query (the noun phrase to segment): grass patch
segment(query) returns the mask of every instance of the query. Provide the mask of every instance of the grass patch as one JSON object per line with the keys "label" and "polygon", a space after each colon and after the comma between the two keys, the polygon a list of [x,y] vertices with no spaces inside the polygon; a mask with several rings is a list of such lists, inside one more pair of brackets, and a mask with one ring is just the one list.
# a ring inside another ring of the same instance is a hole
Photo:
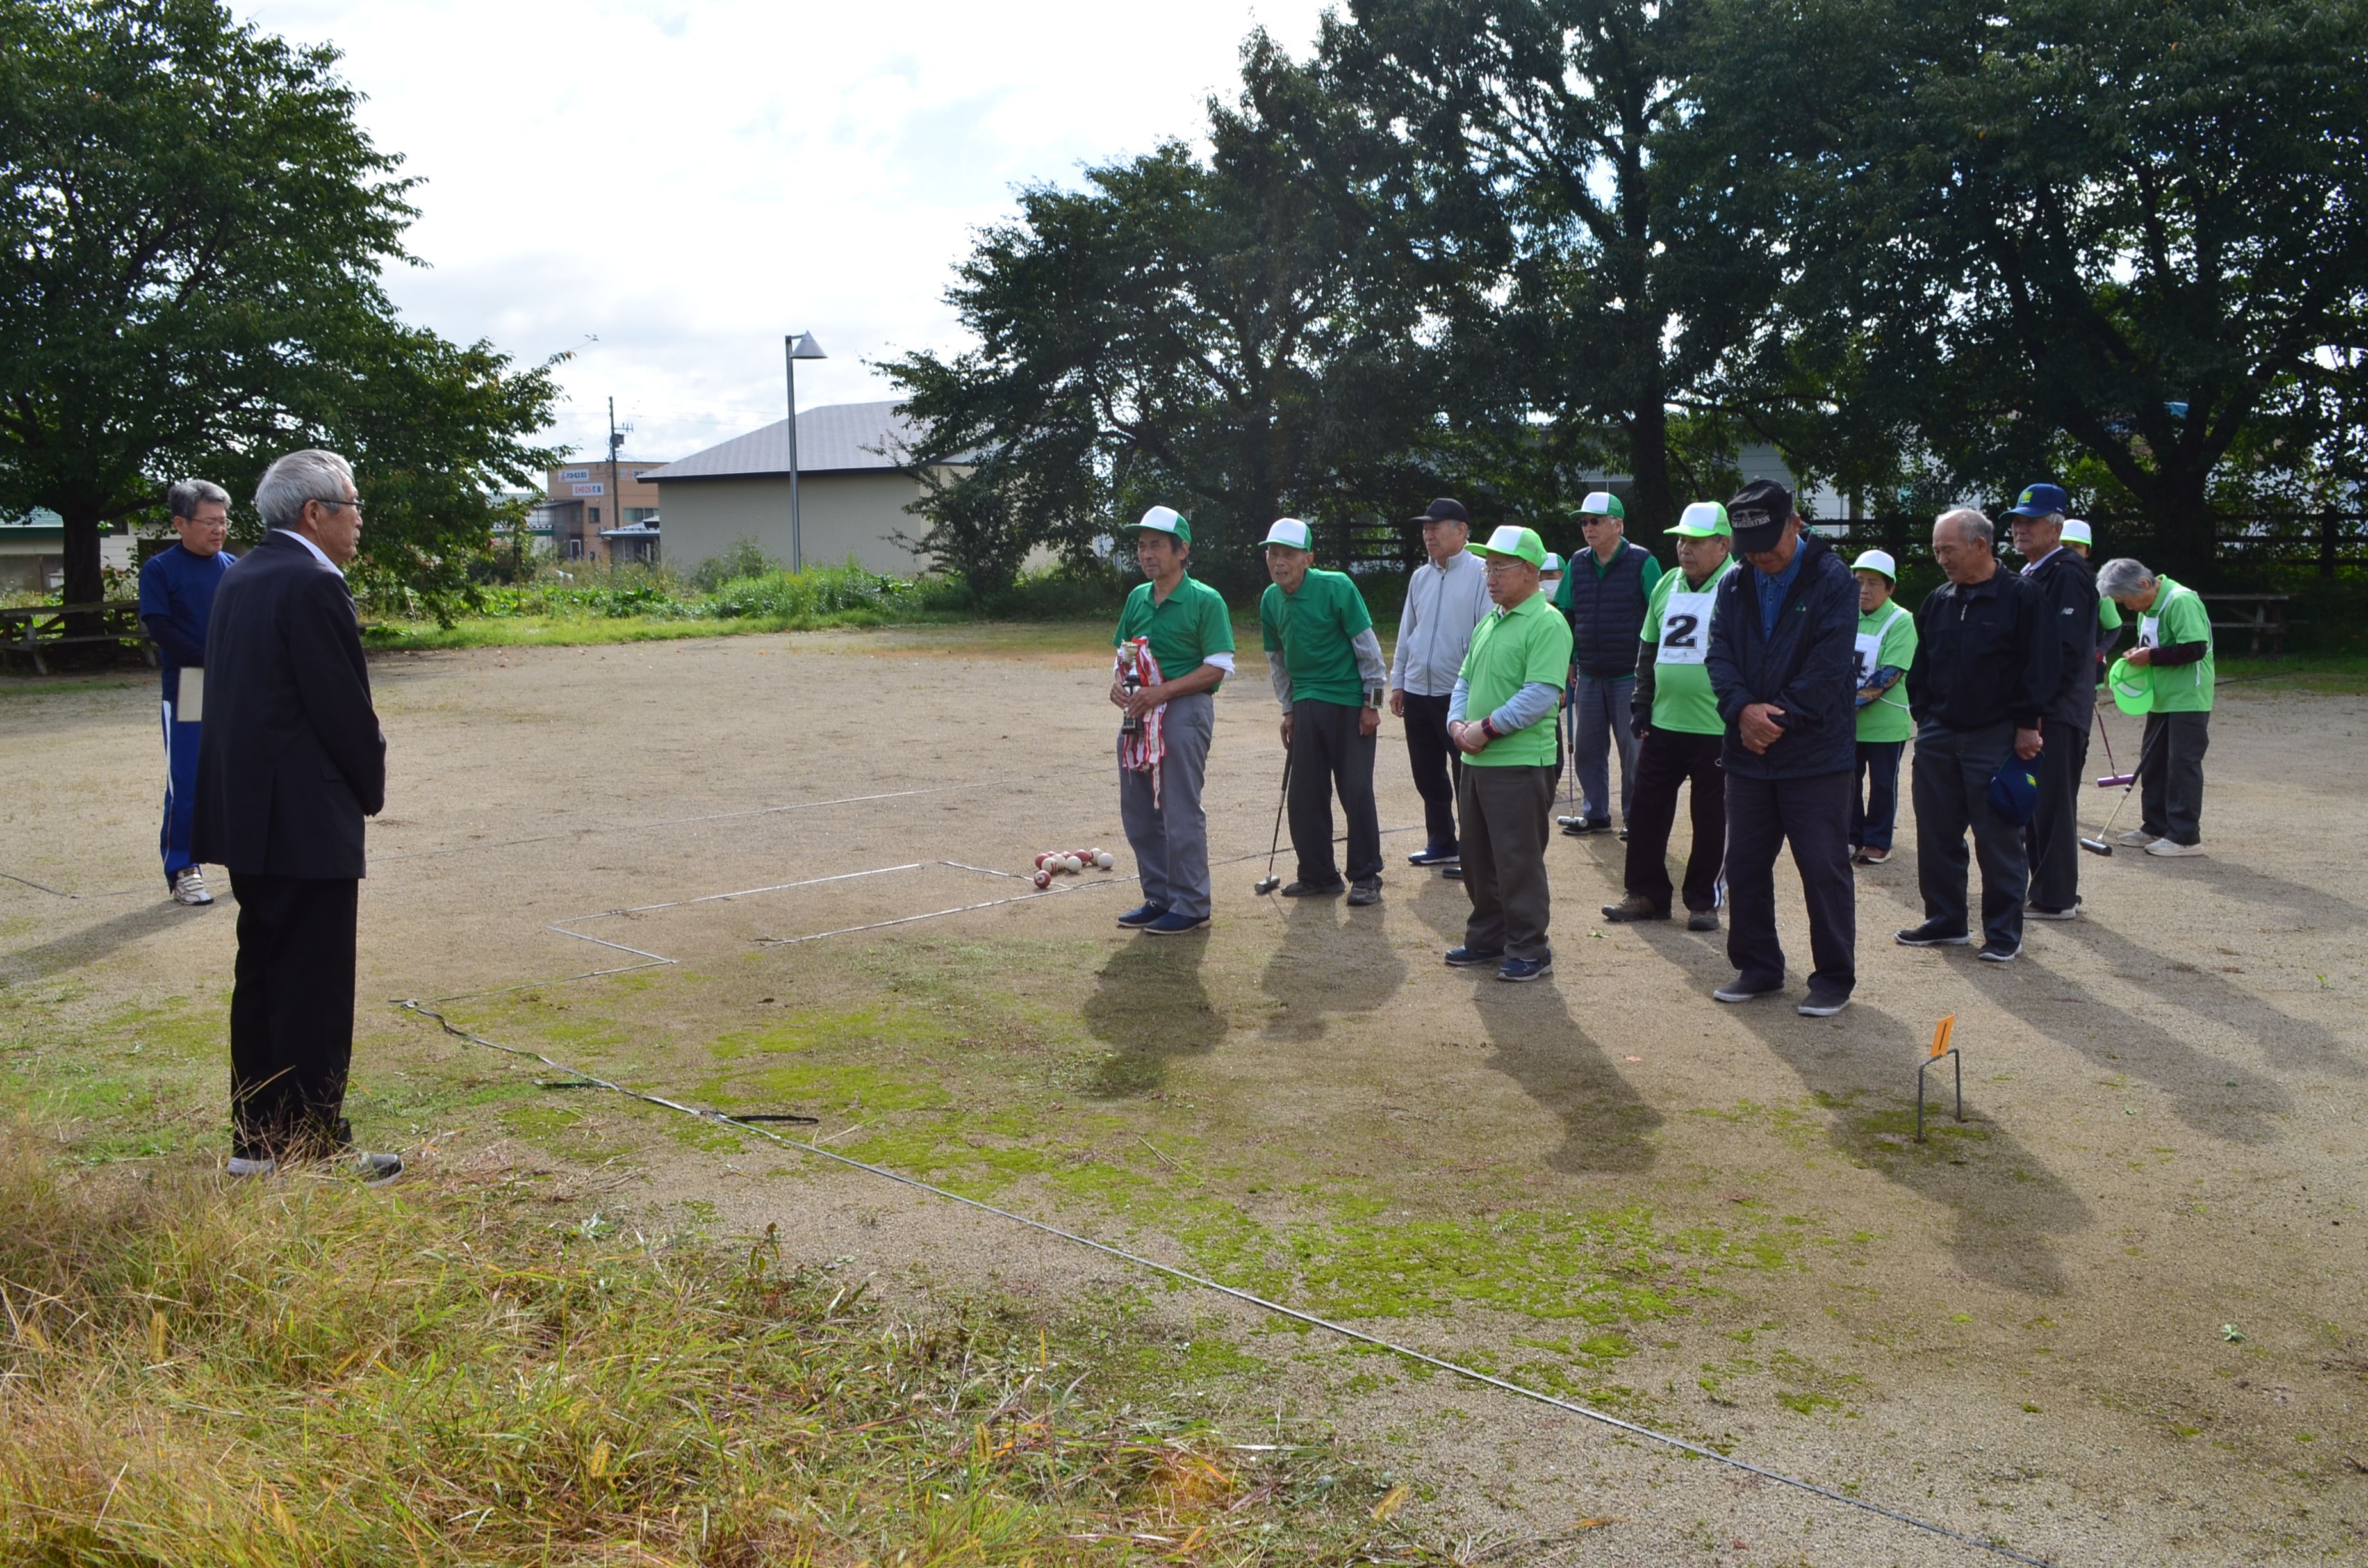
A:
{"label": "grass patch", "polygon": [[[0,1279],[8,1321],[0,1368],[0,1560],[30,1562],[277,1564],[1106,1562],[1184,1553],[1200,1562],[1348,1562],[1386,1540],[1392,1561],[1436,1560],[1401,1529],[1370,1521],[1378,1483],[1342,1469],[1323,1447],[1244,1452],[1206,1419],[1166,1413],[1201,1392],[1145,1380],[1174,1369],[1128,1324],[1092,1334],[977,1301],[919,1317],[891,1312],[832,1274],[783,1269],[768,1243],[730,1251],[696,1238],[655,1242],[510,1174],[436,1176],[381,1193],[305,1176],[231,1187],[188,1173],[134,1185],[61,1178],[55,1151],[21,1125],[0,1134]],[[1197,1380],[1246,1358],[1228,1353],[1186,1363]]]}

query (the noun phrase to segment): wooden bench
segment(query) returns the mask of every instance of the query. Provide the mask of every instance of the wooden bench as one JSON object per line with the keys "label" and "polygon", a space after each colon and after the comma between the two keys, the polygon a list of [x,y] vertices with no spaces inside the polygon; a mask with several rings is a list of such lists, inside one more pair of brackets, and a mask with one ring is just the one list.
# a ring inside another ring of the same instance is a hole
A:
{"label": "wooden bench", "polygon": [[2271,655],[2283,655],[2286,629],[2305,623],[2286,613],[2300,599],[2297,595],[2271,593],[2221,593],[2198,590],[2209,611],[2218,612],[2225,606],[2229,619],[2213,619],[2210,623],[2215,633],[2225,631],[2249,632],[2249,653],[2260,655],[2265,639]]}
{"label": "wooden bench", "polygon": [[[50,673],[45,654],[58,648],[76,644],[134,644],[151,666],[159,665],[158,654],[141,619],[136,599],[71,605],[0,608],[0,653],[28,656],[40,675]],[[96,617],[100,630],[93,632],[74,626],[72,619]]]}

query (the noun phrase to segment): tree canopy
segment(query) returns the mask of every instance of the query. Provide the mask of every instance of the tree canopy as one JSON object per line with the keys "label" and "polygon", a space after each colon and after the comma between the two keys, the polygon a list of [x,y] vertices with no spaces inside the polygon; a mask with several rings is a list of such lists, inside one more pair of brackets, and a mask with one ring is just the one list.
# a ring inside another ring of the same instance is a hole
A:
{"label": "tree canopy", "polygon": [[1349,0],[1302,63],[1254,37],[1238,103],[1212,103],[1205,149],[1183,142],[1020,195],[1019,218],[984,232],[950,296],[980,345],[965,356],[910,355],[892,367],[945,449],[982,455],[971,485],[932,495],[933,549],[995,532],[993,578],[1046,540],[1071,550],[1146,500],[1167,500],[1243,539],[1275,515],[1393,517],[1431,480],[1548,524],[1591,474],[1624,473],[1630,517],[1648,539],[1684,501],[1724,489],[1743,440],[1772,442],[1795,475],[1903,507],[2059,478],[2098,511],[2142,517],[2173,570],[2208,565],[2225,506],[2358,497],[2368,290],[2362,142],[2368,121],[2368,0]]}
{"label": "tree canopy", "polygon": [[51,507],[66,521],[66,600],[98,598],[100,530],[157,506],[165,485],[187,473],[213,478],[244,494],[274,456],[311,444],[336,448],[354,460],[370,511],[359,571],[370,585],[448,603],[499,515],[492,489],[524,482],[553,458],[529,438],[547,425],[553,388],[545,368],[518,369],[485,342],[459,347],[399,320],[381,284],[385,267],[404,264],[411,184],[356,124],[357,94],[336,76],[334,49],[299,49],[235,21],[215,0],[0,0],[0,508]]}

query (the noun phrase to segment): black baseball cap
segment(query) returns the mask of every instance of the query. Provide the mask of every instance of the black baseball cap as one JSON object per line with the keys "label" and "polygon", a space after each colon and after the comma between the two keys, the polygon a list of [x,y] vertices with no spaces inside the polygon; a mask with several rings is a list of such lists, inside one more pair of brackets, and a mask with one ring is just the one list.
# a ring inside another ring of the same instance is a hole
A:
{"label": "black baseball cap", "polygon": [[1470,524],[1470,515],[1463,504],[1452,498],[1441,497],[1431,501],[1426,512],[1408,520],[1418,524],[1422,523],[1451,520]]}
{"label": "black baseball cap", "polygon": [[1794,513],[1794,502],[1791,492],[1773,480],[1757,479],[1744,485],[1726,505],[1733,535],[1733,546],[1737,554],[1774,550],[1782,537],[1783,528]]}

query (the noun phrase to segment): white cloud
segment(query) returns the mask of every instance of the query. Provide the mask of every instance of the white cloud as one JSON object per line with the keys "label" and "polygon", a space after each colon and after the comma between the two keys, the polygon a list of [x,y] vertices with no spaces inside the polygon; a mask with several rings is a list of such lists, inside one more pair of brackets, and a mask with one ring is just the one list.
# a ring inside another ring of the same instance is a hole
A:
{"label": "white cloud", "polygon": [[564,368],[557,438],[598,454],[605,439],[605,398],[635,427],[627,455],[673,459],[781,415],[783,332],[813,330],[832,358],[799,366],[801,405],[889,395],[889,384],[864,363],[915,347],[959,347],[960,329],[940,297],[976,226],[1008,215],[1015,185],[1073,180],[1081,165],[1144,152],[1164,137],[1198,135],[1205,97],[1235,90],[1239,43],[1260,23],[1296,51],[1313,40],[1321,0],[1235,0],[1164,7],[1038,0],[1019,4],[763,4],[736,0],[283,0],[239,6],[241,17],[299,43],[336,43],[371,136],[422,179],[410,248],[430,266],[389,278],[405,317],[455,339],[486,338],[525,361],[598,338]]}

